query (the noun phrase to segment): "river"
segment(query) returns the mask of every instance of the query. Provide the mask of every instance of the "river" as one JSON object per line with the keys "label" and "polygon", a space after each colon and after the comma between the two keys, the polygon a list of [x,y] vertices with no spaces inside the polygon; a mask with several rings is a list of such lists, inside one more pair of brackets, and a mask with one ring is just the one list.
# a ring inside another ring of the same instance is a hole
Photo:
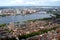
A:
{"label": "river", "polygon": [[31,14],[23,15],[12,16],[0,17],[0,24],[13,22],[21,22],[29,20],[39,19],[46,18],[51,18],[50,14],[51,15],[52,14],[42,13],[38,13],[40,12]]}

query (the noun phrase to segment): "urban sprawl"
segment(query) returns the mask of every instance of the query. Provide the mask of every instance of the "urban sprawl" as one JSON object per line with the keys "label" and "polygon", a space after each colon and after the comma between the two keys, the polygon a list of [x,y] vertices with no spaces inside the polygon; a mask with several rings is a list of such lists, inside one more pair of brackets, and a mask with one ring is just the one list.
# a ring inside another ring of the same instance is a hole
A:
{"label": "urban sprawl", "polygon": [[8,16],[6,17],[11,16],[24,15],[30,15],[38,12],[42,14],[47,14],[45,13],[50,14],[54,14],[50,16],[53,16],[50,18],[37,19],[33,20],[28,20],[21,23],[19,22],[14,23],[16,22],[11,22],[7,24],[3,23],[5,24],[0,24],[0,40],[60,40],[60,8],[58,7],[54,7],[52,8],[12,8],[0,9],[0,17],[3,17]]}

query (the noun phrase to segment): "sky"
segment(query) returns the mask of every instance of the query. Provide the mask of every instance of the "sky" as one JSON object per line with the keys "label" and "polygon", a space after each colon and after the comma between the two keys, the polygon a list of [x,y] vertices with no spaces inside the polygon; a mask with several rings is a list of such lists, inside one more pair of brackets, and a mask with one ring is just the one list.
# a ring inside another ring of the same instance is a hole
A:
{"label": "sky", "polygon": [[60,0],[0,0],[0,6],[60,6]]}

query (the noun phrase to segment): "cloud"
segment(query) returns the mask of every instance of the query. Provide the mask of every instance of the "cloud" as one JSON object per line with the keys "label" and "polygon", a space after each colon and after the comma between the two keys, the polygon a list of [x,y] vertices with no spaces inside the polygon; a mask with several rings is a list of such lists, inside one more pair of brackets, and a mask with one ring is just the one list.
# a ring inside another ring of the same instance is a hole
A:
{"label": "cloud", "polygon": [[51,6],[56,5],[58,5],[59,7],[60,1],[60,0],[4,0],[6,1],[0,0],[0,6],[14,6],[18,5],[19,6],[24,5],[22,6],[26,5],[30,6],[28,5],[32,5],[35,6],[33,5],[38,6],[46,6],[53,5]]}
{"label": "cloud", "polygon": [[37,3],[33,2],[26,2],[26,4],[30,4],[35,5]]}

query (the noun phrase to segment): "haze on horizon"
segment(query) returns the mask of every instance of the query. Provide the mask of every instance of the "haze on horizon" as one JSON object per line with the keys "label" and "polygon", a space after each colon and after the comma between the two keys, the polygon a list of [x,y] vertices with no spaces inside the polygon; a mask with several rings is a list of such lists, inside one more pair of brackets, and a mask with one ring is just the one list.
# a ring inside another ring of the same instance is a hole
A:
{"label": "haze on horizon", "polygon": [[60,6],[60,0],[0,0],[0,6]]}

